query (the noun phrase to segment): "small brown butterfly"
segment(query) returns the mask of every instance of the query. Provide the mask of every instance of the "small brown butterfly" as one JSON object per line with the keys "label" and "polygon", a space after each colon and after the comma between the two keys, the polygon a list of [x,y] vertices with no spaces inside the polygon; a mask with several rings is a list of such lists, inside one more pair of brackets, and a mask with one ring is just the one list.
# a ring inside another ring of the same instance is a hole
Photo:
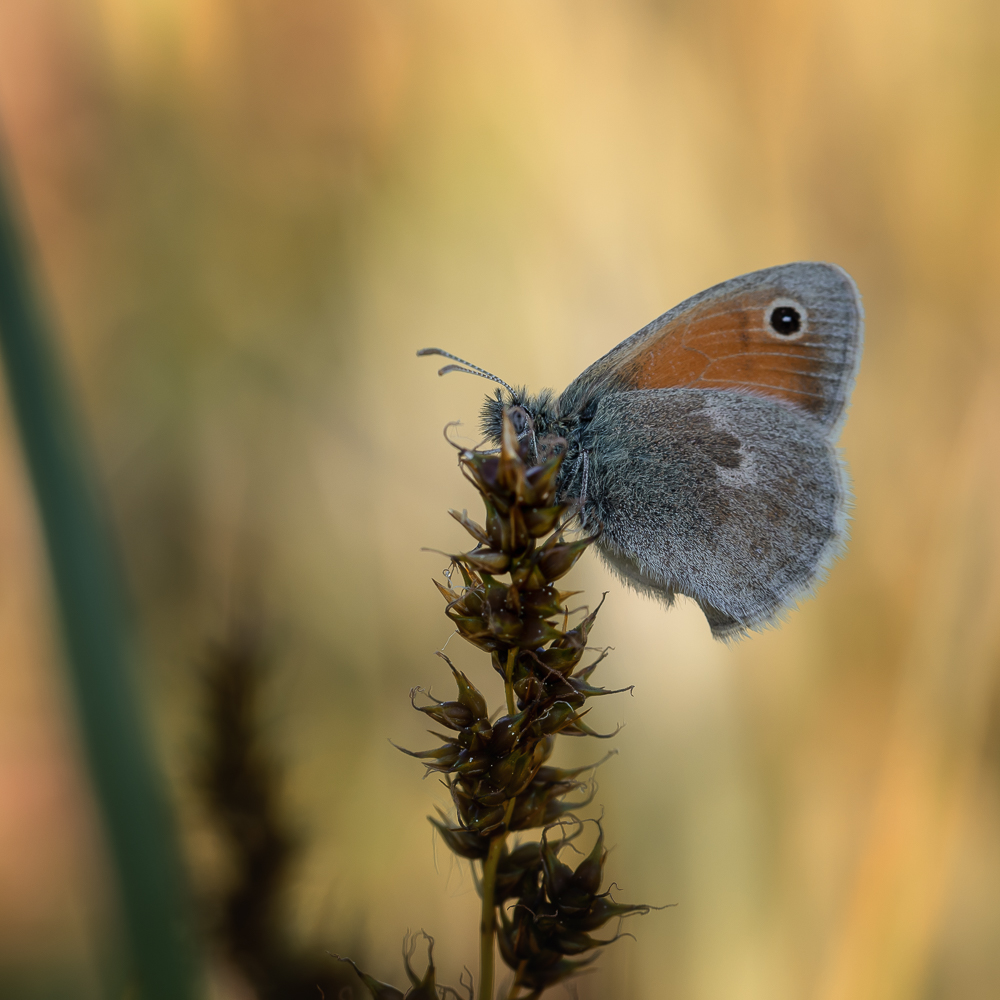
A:
{"label": "small brown butterfly", "polygon": [[826,263],[799,262],[746,274],[708,289],[662,315],[585,370],[557,399],[549,390],[533,396],[437,348],[418,352],[443,355],[461,363],[440,371],[463,370],[493,379],[502,385],[483,407],[483,429],[498,441],[503,409],[520,406],[529,416],[523,432],[534,434],[541,448],[557,440],[566,453],[558,483],[560,498],[577,500],[583,529],[601,533],[597,545],[609,565],[630,585],[671,602],[677,593],[692,597],[703,609],[715,638],[732,638],[771,623],[814,585],[845,544],[849,493],[846,472],[835,447],[860,361],[864,314],[856,285],[843,269]]}

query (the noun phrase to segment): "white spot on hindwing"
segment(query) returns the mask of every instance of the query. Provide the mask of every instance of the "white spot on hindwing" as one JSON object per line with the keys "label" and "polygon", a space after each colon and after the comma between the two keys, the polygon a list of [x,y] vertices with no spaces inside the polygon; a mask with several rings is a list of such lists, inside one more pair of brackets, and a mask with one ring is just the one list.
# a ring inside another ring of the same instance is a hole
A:
{"label": "white spot on hindwing", "polygon": [[740,464],[734,468],[716,464],[716,473],[720,482],[726,486],[734,488],[745,488],[757,484],[759,476],[759,467],[755,454],[745,446],[747,427],[740,428],[731,418],[732,415],[715,406],[705,408],[714,428],[735,438],[740,444],[737,454],[740,459]]}
{"label": "white spot on hindwing", "polygon": [[727,486],[735,488],[745,488],[756,484],[758,480],[756,456],[747,452],[741,447],[739,453],[742,463],[736,468],[716,467],[717,476],[720,482]]}

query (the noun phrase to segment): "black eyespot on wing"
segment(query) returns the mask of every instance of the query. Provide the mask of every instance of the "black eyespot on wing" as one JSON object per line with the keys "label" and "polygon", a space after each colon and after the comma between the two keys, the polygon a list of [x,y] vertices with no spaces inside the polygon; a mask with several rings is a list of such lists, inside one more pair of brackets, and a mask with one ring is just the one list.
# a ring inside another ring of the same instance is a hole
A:
{"label": "black eyespot on wing", "polygon": [[782,336],[791,336],[799,332],[802,327],[802,316],[798,309],[792,306],[777,306],[770,312],[769,323],[774,332]]}

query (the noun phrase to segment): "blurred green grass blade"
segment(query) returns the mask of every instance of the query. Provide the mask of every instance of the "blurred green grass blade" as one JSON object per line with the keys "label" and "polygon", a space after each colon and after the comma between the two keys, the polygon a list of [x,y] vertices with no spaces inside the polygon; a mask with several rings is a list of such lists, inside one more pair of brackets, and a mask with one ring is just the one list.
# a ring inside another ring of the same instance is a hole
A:
{"label": "blurred green grass blade", "polygon": [[130,674],[131,644],[123,603],[123,591],[108,532],[87,467],[74,415],[31,281],[24,246],[19,237],[4,161],[0,156],[0,341],[9,394],[42,521],[80,728],[116,874],[131,968],[142,1000],[187,1000],[201,995],[187,915],[187,898],[165,790],[151,753]]}

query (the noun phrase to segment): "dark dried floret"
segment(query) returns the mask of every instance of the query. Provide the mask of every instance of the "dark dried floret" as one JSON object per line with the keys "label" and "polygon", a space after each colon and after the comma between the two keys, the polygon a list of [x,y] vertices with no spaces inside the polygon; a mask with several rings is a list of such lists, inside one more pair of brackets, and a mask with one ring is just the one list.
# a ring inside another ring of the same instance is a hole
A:
{"label": "dark dried floret", "polygon": [[[447,997],[459,998],[459,994],[450,987],[436,985],[433,958],[434,939],[430,935],[423,933],[428,948],[427,967],[423,977],[419,977],[412,969],[411,961],[417,945],[417,938],[407,936],[403,946],[403,957],[405,970],[411,985],[405,994],[396,988],[375,979],[361,970],[352,959],[335,956],[339,960],[350,964],[375,1000],[443,1000]],[[467,984],[468,1000],[472,1000],[472,986]]]}

